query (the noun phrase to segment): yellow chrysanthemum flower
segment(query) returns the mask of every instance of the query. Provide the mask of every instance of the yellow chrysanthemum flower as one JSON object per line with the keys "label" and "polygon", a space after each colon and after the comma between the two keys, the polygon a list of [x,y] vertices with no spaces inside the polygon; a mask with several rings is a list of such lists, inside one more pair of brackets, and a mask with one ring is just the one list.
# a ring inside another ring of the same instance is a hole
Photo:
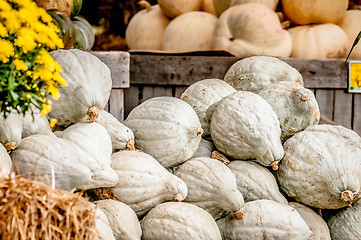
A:
{"label": "yellow chrysanthemum flower", "polygon": [[54,118],[52,118],[51,120],[50,118],[49,125],[50,127],[54,127],[57,122],[58,121]]}
{"label": "yellow chrysanthemum flower", "polygon": [[17,59],[15,59],[14,62],[14,64],[17,70],[22,71],[26,71],[28,68],[23,60]]}
{"label": "yellow chrysanthemum flower", "polygon": [[34,31],[30,28],[22,27],[24,28],[19,29],[17,36],[17,39],[15,39],[14,44],[19,47],[21,47],[25,53],[33,50],[37,47],[37,43],[35,41],[35,37],[36,35]]}
{"label": "yellow chrysanthemum flower", "polygon": [[0,36],[1,38],[5,38],[9,36],[7,28],[0,22]]}
{"label": "yellow chrysanthemum flower", "polygon": [[53,85],[49,85],[47,90],[49,91],[52,96],[54,100],[58,100],[60,97],[59,91],[58,88]]}
{"label": "yellow chrysanthemum flower", "polygon": [[0,61],[4,63],[8,62],[10,57],[15,55],[15,50],[13,46],[9,41],[2,39],[0,39]]}

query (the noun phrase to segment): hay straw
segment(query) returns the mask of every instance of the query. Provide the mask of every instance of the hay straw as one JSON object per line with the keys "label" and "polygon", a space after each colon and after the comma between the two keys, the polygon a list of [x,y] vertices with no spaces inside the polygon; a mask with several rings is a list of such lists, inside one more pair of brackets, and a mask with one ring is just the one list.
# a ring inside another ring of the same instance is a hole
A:
{"label": "hay straw", "polygon": [[81,196],[82,192],[74,193],[49,186],[32,178],[27,178],[22,175],[12,175],[7,178],[0,178],[0,239],[5,240],[12,239],[25,240],[76,239],[84,239],[85,240],[96,239],[99,235],[96,229],[96,219],[95,206],[90,203],[87,199]]}

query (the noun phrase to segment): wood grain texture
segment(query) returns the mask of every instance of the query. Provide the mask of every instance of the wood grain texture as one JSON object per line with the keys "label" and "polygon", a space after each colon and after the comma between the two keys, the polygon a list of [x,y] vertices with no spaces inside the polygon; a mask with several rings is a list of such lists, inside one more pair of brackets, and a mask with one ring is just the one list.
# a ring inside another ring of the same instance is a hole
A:
{"label": "wood grain texture", "polygon": [[353,130],[357,132],[360,136],[361,134],[361,94],[354,94],[354,98],[353,121]]}
{"label": "wood grain texture", "polygon": [[124,90],[122,89],[112,89],[111,91],[110,98],[108,103],[109,107],[109,112],[121,122],[125,121],[124,120]]}
{"label": "wood grain texture", "polygon": [[335,93],[334,98],[335,96],[334,105],[334,116],[333,120],[338,123],[350,129],[352,128],[352,94],[348,93],[343,90],[335,90]]}
{"label": "wood grain texture", "polygon": [[167,96],[173,96],[172,93],[172,87],[153,86],[143,86],[142,91],[142,97],[140,101],[143,102],[149,99],[154,97]]}
{"label": "wood grain texture", "polygon": [[334,97],[334,90],[330,90],[321,89],[317,90],[316,91],[316,99],[318,103],[320,111],[320,113],[326,117],[327,119],[334,120],[333,117],[333,113],[334,105],[333,107]]}
{"label": "wood grain texture", "polygon": [[125,120],[129,113],[133,108],[134,108],[139,105],[139,87],[137,86],[131,86],[128,88],[124,89],[124,118]]}

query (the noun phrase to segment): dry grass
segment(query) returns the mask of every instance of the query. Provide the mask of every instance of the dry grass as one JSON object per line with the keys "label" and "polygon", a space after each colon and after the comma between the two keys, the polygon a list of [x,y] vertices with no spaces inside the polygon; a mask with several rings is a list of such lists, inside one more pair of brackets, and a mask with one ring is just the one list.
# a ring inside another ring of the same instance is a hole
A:
{"label": "dry grass", "polygon": [[0,239],[5,240],[11,239],[24,240],[37,240],[41,239],[45,240],[66,239],[95,239],[98,235],[96,228],[96,223],[95,206],[90,203],[86,198],[82,197],[82,192],[76,193],[71,192],[52,187],[33,179],[27,178],[22,175],[13,175],[8,178],[0,178]]}

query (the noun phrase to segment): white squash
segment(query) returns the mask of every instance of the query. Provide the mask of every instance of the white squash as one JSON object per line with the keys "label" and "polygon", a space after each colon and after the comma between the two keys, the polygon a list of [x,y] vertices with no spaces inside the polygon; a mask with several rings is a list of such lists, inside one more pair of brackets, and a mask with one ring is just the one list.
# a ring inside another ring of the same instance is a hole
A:
{"label": "white squash", "polygon": [[213,0],[203,0],[202,11],[204,11],[212,14],[217,16],[217,15],[213,2]]}
{"label": "white squash", "polygon": [[210,131],[209,129],[210,119],[207,117],[206,112],[209,107],[231,93],[235,92],[236,90],[226,82],[222,80],[218,79],[204,79],[191,84],[183,93],[179,98],[191,105],[197,114],[200,120],[204,138],[210,137]]}
{"label": "white squash", "polygon": [[51,127],[49,126],[49,122],[47,118],[45,117],[41,117],[40,109],[33,107],[32,110],[34,112],[28,111],[25,114],[22,118],[22,138],[24,138],[31,135],[38,134],[51,135],[55,134],[52,131]]}
{"label": "white squash", "polygon": [[213,0],[214,6],[218,15],[221,15],[224,11],[233,6],[242,4],[251,3],[258,3],[263,5],[275,11],[278,3],[278,0]]}
{"label": "white squash", "polygon": [[281,131],[279,122],[276,114],[268,103],[260,96],[251,92],[242,91],[238,91],[225,97],[217,103],[212,114],[210,127],[212,140],[218,150],[226,155],[236,159],[244,160],[248,159],[252,159],[265,166],[271,166],[276,171],[278,162],[282,159],[284,153],[280,138]]}
{"label": "white squash", "polygon": [[[354,24],[361,22],[361,11],[357,9],[351,9],[346,11],[346,13],[341,22],[337,24],[343,29],[346,34],[348,38],[348,45],[347,50],[348,50],[344,56],[346,58],[358,34],[361,30],[361,26],[358,24]],[[352,59],[361,59],[361,44],[357,44],[352,51],[352,52],[349,58]]]}
{"label": "white squash", "polygon": [[255,162],[249,161],[232,160],[228,166],[236,178],[237,185],[237,189],[241,192],[244,198],[245,202],[264,199],[272,200],[284,204],[288,203],[287,199],[283,196],[279,190],[278,185],[274,176],[268,169]]}
{"label": "white squash", "polygon": [[192,158],[203,157],[209,157],[209,159],[212,155],[212,153],[215,149],[215,147],[213,143],[212,142],[202,138],[199,145],[198,150],[193,154]]}
{"label": "white squash", "polygon": [[8,114],[6,118],[1,113],[0,118],[0,143],[5,146],[6,150],[14,150],[20,142],[22,137],[22,119],[21,115],[15,112],[10,112],[12,113]]}
{"label": "white squash", "polygon": [[158,3],[163,13],[167,16],[171,18],[174,18],[184,13],[192,11],[198,11],[200,10],[202,6],[203,0],[157,0]]}
{"label": "white squash", "polygon": [[12,162],[11,159],[4,146],[0,144],[0,178],[7,177],[8,177],[11,171],[12,166]]}
{"label": "white squash", "polygon": [[303,86],[303,80],[302,76],[299,71],[291,66],[287,63],[277,58],[268,56],[252,56],[239,60],[231,65],[224,76],[224,80],[232,86],[237,90],[249,91],[257,93],[268,85],[282,81],[291,81],[299,83]]}
{"label": "white squash", "polygon": [[183,201],[186,197],[188,192],[187,187],[184,181],[174,175],[161,166],[158,161],[148,154],[137,151],[121,151],[113,154],[111,166],[115,171],[119,178],[118,182],[112,189],[115,195],[118,197],[119,201],[123,202],[132,208],[138,216],[142,216],[148,212],[151,209],[162,202],[175,200],[176,201]]}
{"label": "white squash", "polygon": [[109,98],[112,84],[110,69],[98,58],[94,55],[87,51],[83,51],[78,49],[71,49],[65,50],[61,49],[50,52],[53,59],[59,63],[62,69],[61,76],[68,82],[68,86],[63,86],[59,87],[60,98],[53,103],[52,110],[49,114],[50,117],[57,119],[57,125],[65,127],[73,123],[87,121],[93,122],[97,118],[99,113],[105,106]]}
{"label": "white squash", "polygon": [[142,232],[141,228],[140,223],[137,216],[133,210],[127,205],[119,201],[114,200],[110,199],[105,199],[94,202],[97,208],[99,208],[104,212],[107,217],[110,226],[114,235],[115,239],[120,240],[140,240],[141,238]]}
{"label": "white squash", "polygon": [[105,214],[101,208],[96,208],[96,217],[97,215],[96,222],[96,230],[98,231],[99,235],[96,240],[104,240],[102,239],[111,240],[116,240],[114,236],[113,232],[106,214]]}
{"label": "white squash", "polygon": [[203,239],[222,240],[219,230],[215,221],[209,213],[202,209],[192,204],[181,202],[168,202],[160,204],[155,207],[142,219],[141,224],[143,232],[142,239],[146,240],[157,239],[170,239],[175,240],[194,239]]}
{"label": "white squash", "polygon": [[203,132],[198,116],[192,107],[186,102],[174,97],[155,97],[145,101],[136,107],[132,109],[124,123],[128,127],[132,130],[135,136],[135,147],[149,154],[161,163],[166,168],[175,166],[185,161],[191,157],[197,149]]}
{"label": "white squash", "polygon": [[198,158],[194,158],[187,161],[178,167],[175,172],[175,175],[182,179],[188,185],[188,194],[185,201],[193,204],[204,209],[212,215],[216,219],[220,217],[225,213],[233,212],[237,217],[240,209],[244,206],[244,200],[242,194],[237,189],[236,179],[235,177],[227,166],[218,160],[205,157],[200,157]]}
{"label": "white squash", "polygon": [[311,231],[298,212],[288,205],[275,202],[271,200],[256,200],[245,203],[243,210],[243,218],[239,219],[236,218],[231,214],[224,218],[217,220],[217,223],[221,231],[222,239],[227,240],[246,240],[250,239],[255,240],[273,239],[292,240],[309,240],[311,236]]}
{"label": "white squash", "polygon": [[134,134],[131,129],[130,129],[122,123],[110,113],[104,110],[100,111],[99,115],[95,122],[96,122],[101,125],[106,129],[108,133],[111,138],[113,151],[119,150],[123,150],[127,149],[134,150]]}

